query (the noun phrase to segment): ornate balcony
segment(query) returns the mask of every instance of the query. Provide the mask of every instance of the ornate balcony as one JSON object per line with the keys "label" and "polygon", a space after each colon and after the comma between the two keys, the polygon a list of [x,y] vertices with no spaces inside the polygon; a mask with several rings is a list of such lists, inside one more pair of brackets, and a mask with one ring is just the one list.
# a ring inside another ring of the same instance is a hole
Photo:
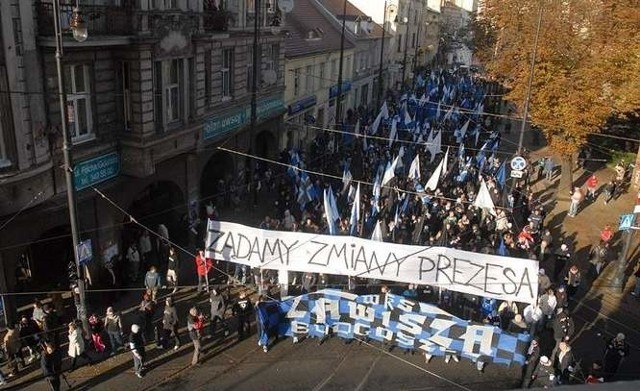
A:
{"label": "ornate balcony", "polygon": [[[81,5],[81,9],[84,20],[87,24],[88,30],[92,36],[110,35],[111,36],[125,36],[134,34],[135,25],[134,20],[135,13],[131,2],[123,2],[123,6],[109,5]],[[38,30],[39,35],[44,36],[51,36],[55,35],[53,1],[41,0],[36,3]],[[75,2],[71,4],[60,4],[61,26],[63,30],[68,29],[75,4]]]}

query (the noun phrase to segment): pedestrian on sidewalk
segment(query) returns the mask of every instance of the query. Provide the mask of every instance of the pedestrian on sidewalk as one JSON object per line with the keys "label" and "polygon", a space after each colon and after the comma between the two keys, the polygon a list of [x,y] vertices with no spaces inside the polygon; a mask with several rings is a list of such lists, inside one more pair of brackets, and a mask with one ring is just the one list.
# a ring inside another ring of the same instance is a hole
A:
{"label": "pedestrian on sidewalk", "polygon": [[616,193],[618,185],[617,184],[613,179],[606,184],[604,192],[605,194],[604,204],[607,205],[613,198]]}
{"label": "pedestrian on sidewalk", "polygon": [[69,334],[68,337],[69,341],[68,350],[68,355],[72,358],[72,362],[71,366],[70,371],[74,371],[76,368],[77,359],[80,357],[88,361],[88,365],[93,365],[93,361],[86,352],[85,347],[85,343],[84,338],[82,334],[82,330],[78,328],[77,324],[74,322],[70,322],[68,325],[68,330]]}
{"label": "pedestrian on sidewalk", "polygon": [[580,187],[574,187],[574,190],[571,196],[571,201],[568,213],[568,217],[574,217],[578,214],[579,206],[584,199],[584,195]]}
{"label": "pedestrian on sidewalk", "polygon": [[133,354],[134,368],[135,373],[138,378],[142,378],[143,376],[145,357],[145,346],[144,339],[141,332],[139,325],[133,324],[131,327],[131,333],[129,337],[129,346],[132,353]]}
{"label": "pedestrian on sidewalk", "polygon": [[89,317],[88,321],[91,333],[92,343],[97,353],[103,353],[106,349],[106,345],[105,345],[102,337],[102,333],[104,329],[104,323],[101,318],[97,316],[98,315],[94,313]]}
{"label": "pedestrian on sidewalk", "polygon": [[172,293],[176,293],[178,285],[178,272],[180,264],[180,260],[175,250],[172,246],[169,250],[168,264],[168,268],[166,278],[167,285],[173,287]]}
{"label": "pedestrian on sidewalk", "polygon": [[152,263],[152,250],[153,250],[150,237],[148,231],[144,230],[141,235],[139,239],[139,249],[142,260],[142,267],[146,270]]}
{"label": "pedestrian on sidewalk", "polygon": [[145,288],[150,292],[152,301],[156,302],[157,296],[158,291],[161,286],[161,280],[160,275],[157,271],[156,266],[151,266],[149,270],[145,276]]}
{"label": "pedestrian on sidewalk", "polygon": [[595,276],[598,276],[601,272],[607,260],[608,251],[609,247],[609,243],[601,239],[597,245],[594,245],[590,251],[590,262],[593,267],[593,271],[595,272]]}
{"label": "pedestrian on sidewalk", "polygon": [[609,341],[605,349],[603,361],[605,378],[607,381],[611,380],[624,360],[629,355],[630,349],[629,345],[626,341],[626,337],[623,333],[619,333]]}
{"label": "pedestrian on sidewalk", "polygon": [[210,300],[210,334],[211,338],[215,337],[217,322],[220,321],[224,330],[225,337],[229,334],[228,327],[225,320],[226,304],[225,300],[223,295],[219,293],[217,289],[213,288],[211,291],[209,302]]}
{"label": "pedestrian on sidewalk", "polygon": [[555,364],[557,376],[557,384],[569,384],[570,376],[574,369],[575,361],[572,351],[571,346],[566,342],[560,342],[558,346],[557,356],[554,356],[555,360]]}
{"label": "pedestrian on sidewalk", "polygon": [[568,299],[572,298],[578,290],[581,283],[581,274],[577,266],[578,265],[572,265],[569,270],[564,280],[566,284],[567,288]]}
{"label": "pedestrian on sidewalk", "polygon": [[559,278],[562,274],[567,264],[571,258],[571,253],[569,247],[566,243],[562,243],[559,249],[555,252],[556,260],[554,268],[553,282],[560,282]]}
{"label": "pedestrian on sidewalk", "polygon": [[29,359],[27,360],[27,364],[32,363],[35,359],[39,359],[39,355],[38,350],[36,337],[40,330],[39,329],[35,321],[27,316],[26,314],[23,314],[19,325],[19,336],[22,343],[22,347],[27,347],[29,354]]}
{"label": "pedestrian on sidewalk", "polygon": [[549,388],[553,387],[556,383],[556,377],[555,372],[553,366],[552,360],[545,356],[541,356],[540,360],[534,375],[531,378],[532,382],[536,387]]}
{"label": "pedestrian on sidewalk", "polygon": [[174,339],[174,350],[177,350],[181,344],[178,329],[179,321],[176,308],[171,297],[167,297],[165,303],[165,307],[163,313],[162,326],[162,330],[163,334],[161,337],[162,346],[166,349],[169,345],[168,342],[170,337],[173,335]]}
{"label": "pedestrian on sidewalk", "polygon": [[200,353],[202,348],[201,344],[202,334],[204,327],[205,318],[201,313],[196,307],[192,307],[189,311],[188,323],[187,323],[189,334],[194,346],[194,351],[191,365],[194,366],[199,364]]}
{"label": "pedestrian on sidewalk", "polygon": [[55,346],[59,346],[60,342],[59,337],[59,329],[61,328],[62,324],[58,315],[51,305],[47,303],[43,305],[43,309],[44,313],[42,320],[43,324],[43,339],[52,342]]}
{"label": "pedestrian on sidewalk", "polygon": [[24,368],[25,363],[21,353],[21,345],[19,337],[19,333],[14,325],[9,324],[7,327],[7,331],[4,337],[3,342],[3,346],[7,357],[8,365],[11,371],[9,377],[17,375],[19,370],[18,365],[18,359],[20,359]]}
{"label": "pedestrian on sidewalk", "polygon": [[43,375],[48,384],[50,389],[54,391],[60,391],[61,362],[61,356],[56,345],[49,341],[45,342],[40,364]]}
{"label": "pedestrian on sidewalk", "polygon": [[523,378],[522,382],[521,387],[527,389],[530,385],[532,376],[535,374],[536,370],[540,357],[540,347],[537,339],[533,339],[530,344],[526,355],[526,359],[525,364],[523,368]]}
{"label": "pedestrian on sidewalk", "polygon": [[551,181],[553,176],[554,167],[555,167],[553,160],[550,157],[546,157],[545,159],[543,173],[545,174],[545,178],[547,181]]}
{"label": "pedestrian on sidewalk", "polygon": [[609,244],[612,239],[614,235],[611,225],[607,224],[606,224],[600,234],[601,239],[604,243]]}
{"label": "pedestrian on sidewalk", "polygon": [[138,277],[141,269],[141,257],[138,249],[136,243],[131,243],[127,251],[126,257],[128,264],[129,275],[132,283],[138,281]]}
{"label": "pedestrian on sidewalk", "polygon": [[153,333],[153,317],[155,313],[156,306],[155,302],[151,300],[151,296],[149,292],[144,292],[143,299],[139,307],[139,310],[142,316],[144,322],[143,327],[143,333],[148,339]]}
{"label": "pedestrian on sidewalk", "polygon": [[113,356],[118,352],[119,348],[123,346],[123,332],[121,318],[119,314],[114,311],[113,307],[108,307],[106,313],[105,320],[104,318],[105,329],[109,338],[111,351],[110,355]]}
{"label": "pedestrian on sidewalk", "polygon": [[575,325],[573,320],[570,316],[567,310],[563,308],[558,308],[556,316],[553,321],[553,335],[556,342],[554,349],[553,349],[551,357],[555,357],[556,354],[562,342],[568,342],[574,334],[575,330]]}
{"label": "pedestrian on sidewalk", "polygon": [[592,202],[596,201],[597,196],[596,195],[596,191],[598,184],[598,180],[594,172],[587,180],[586,183],[586,187],[587,191],[586,198],[587,199]]}

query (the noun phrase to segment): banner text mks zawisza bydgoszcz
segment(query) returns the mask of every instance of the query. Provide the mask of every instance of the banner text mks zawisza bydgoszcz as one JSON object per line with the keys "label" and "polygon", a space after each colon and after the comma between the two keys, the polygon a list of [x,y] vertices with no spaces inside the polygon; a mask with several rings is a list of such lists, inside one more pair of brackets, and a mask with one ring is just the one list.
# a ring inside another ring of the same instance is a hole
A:
{"label": "banner text mks zawisza bydgoszcz", "polygon": [[238,263],[252,267],[287,271],[308,272],[352,276],[443,287],[447,289],[481,296],[527,303],[535,302],[538,291],[537,277],[539,264],[533,260],[483,254],[442,247],[416,246],[374,241],[350,236],[334,236],[294,232],[263,230],[229,222],[209,221],[205,253],[208,258]]}

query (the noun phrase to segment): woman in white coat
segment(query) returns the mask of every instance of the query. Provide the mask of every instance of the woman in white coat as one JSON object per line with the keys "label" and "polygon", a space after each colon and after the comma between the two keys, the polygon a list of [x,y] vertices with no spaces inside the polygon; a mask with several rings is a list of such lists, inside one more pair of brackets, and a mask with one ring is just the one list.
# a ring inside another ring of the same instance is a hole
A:
{"label": "woman in white coat", "polygon": [[75,370],[78,357],[81,357],[89,362],[89,365],[92,365],[92,360],[87,354],[85,348],[85,342],[82,334],[82,330],[73,322],[68,324],[68,336],[69,342],[68,351],[68,355],[73,359],[70,371]]}

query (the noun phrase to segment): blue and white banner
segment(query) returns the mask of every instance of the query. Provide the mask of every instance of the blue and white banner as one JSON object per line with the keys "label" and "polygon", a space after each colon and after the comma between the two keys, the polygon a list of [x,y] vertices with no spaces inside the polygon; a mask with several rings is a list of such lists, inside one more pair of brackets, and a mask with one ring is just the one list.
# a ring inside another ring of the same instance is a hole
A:
{"label": "blue and white banner", "polygon": [[234,223],[209,220],[205,253],[208,258],[238,263],[252,267],[289,271],[319,273],[369,278],[422,285],[440,286],[447,289],[485,297],[528,303],[536,302],[538,290],[538,261],[534,260],[499,256],[440,247],[409,245],[375,241],[349,236],[334,236],[295,232],[262,230]]}
{"label": "blue and white banner", "polygon": [[480,360],[504,365],[517,364],[523,365],[530,339],[529,334],[516,334],[506,332],[495,326],[471,322],[456,317],[433,305],[417,302],[396,294],[357,295],[337,290],[328,289],[292,298],[276,304],[280,306],[280,316],[273,314],[269,323],[263,329],[274,328],[274,322],[279,321],[278,334],[299,337],[308,336],[322,338],[331,330],[337,336],[347,339],[368,339],[387,343],[406,349],[413,349],[436,356],[443,356],[447,353],[454,353],[474,361]]}

